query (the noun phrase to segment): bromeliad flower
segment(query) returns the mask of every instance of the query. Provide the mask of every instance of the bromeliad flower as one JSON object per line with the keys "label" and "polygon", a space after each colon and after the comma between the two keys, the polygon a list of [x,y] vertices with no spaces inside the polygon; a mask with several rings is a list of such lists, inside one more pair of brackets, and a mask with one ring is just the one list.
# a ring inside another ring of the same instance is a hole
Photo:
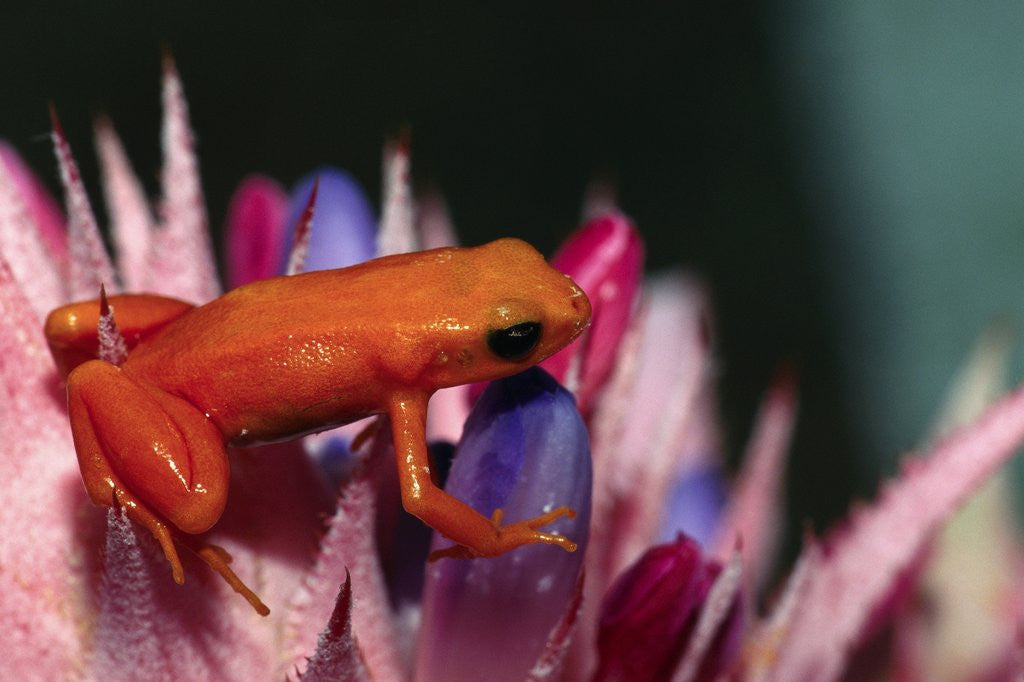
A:
{"label": "bromeliad flower", "polygon": [[[0,336],[0,471],[6,490],[0,510],[0,622],[3,676],[20,679],[451,679],[830,679],[863,671],[867,659],[921,674],[930,616],[914,598],[920,575],[932,575],[926,548],[942,521],[1024,441],[1024,392],[1014,392],[961,432],[935,444],[881,495],[823,541],[810,540],[781,594],[763,617],[757,611],[780,525],[781,472],[795,415],[796,381],[784,371],[768,390],[739,476],[730,487],[721,468],[707,296],[697,282],[674,274],[642,284],[640,233],[606,203],[552,261],[582,284],[593,304],[594,324],[579,342],[538,369],[491,384],[471,408],[466,386],[436,393],[427,427],[434,481],[487,516],[499,507],[511,521],[567,505],[578,513],[544,528],[578,543],[575,554],[544,546],[522,547],[499,558],[426,560],[451,545],[401,510],[389,428],[359,426],[304,441],[231,451],[231,494],[219,523],[202,537],[233,555],[232,568],[271,608],[263,619],[191,554],[183,553],[184,585],[175,585],[157,544],[119,509],[104,514],[87,503],[72,445],[63,393],[40,330],[47,311],[73,298],[92,298],[103,280],[109,291],[146,289],[200,303],[217,295],[202,198],[179,79],[169,63],[165,72],[164,191],[158,215],[151,211],[110,123],[99,123],[97,140],[118,264],[113,267],[102,246],[67,140],[55,134],[68,211],[67,222],[10,148],[0,147],[0,308],[8,331]],[[272,179],[249,179],[232,202],[227,229],[228,279],[232,286],[273,275],[361,261],[371,256],[455,241],[441,203],[430,198],[414,209],[408,182],[408,142],[389,147],[381,225],[350,176],[320,169],[288,195]],[[955,674],[1010,674],[1019,660],[1012,624],[1019,618],[1019,584],[1001,582],[1007,610],[975,616],[1007,636],[959,661]],[[929,580],[933,594],[946,598],[968,590],[962,582]],[[1019,547],[1006,540],[1006,555],[1019,557]]]}

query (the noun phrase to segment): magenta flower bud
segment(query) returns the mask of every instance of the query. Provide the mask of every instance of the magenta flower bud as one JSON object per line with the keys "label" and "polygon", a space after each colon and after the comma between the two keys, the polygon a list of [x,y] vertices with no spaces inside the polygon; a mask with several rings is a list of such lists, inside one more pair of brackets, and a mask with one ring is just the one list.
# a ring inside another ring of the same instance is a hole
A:
{"label": "magenta flower bud", "polygon": [[[598,632],[599,668],[594,680],[625,680],[636,681],[669,679],[687,648],[710,590],[721,569],[720,564],[704,561],[698,544],[681,533],[674,543],[653,547],[617,579],[603,602]],[[739,626],[739,609],[734,607],[734,614],[724,623],[718,640],[725,644],[732,643],[731,633]],[[720,652],[718,647],[713,645],[701,669],[702,673]]]}
{"label": "magenta flower bud", "polygon": [[617,356],[617,351],[628,325],[641,283],[644,255],[641,237],[629,218],[621,214],[610,214],[590,221],[574,234],[551,259],[552,266],[571,277],[588,295],[593,311],[591,325],[582,339],[545,361],[542,366],[561,382],[575,385],[577,398],[582,414],[589,414],[594,400],[610,373]]}
{"label": "magenta flower bud", "polygon": [[314,183],[320,179],[313,214],[312,230],[303,270],[307,272],[345,267],[372,259],[376,256],[376,220],[371,206],[358,182],[345,171],[330,167],[323,167],[307,175],[296,184],[291,194],[286,242],[278,271],[284,273],[297,224],[306,208]]}
{"label": "magenta flower bud", "polygon": [[[565,504],[577,512],[576,519],[563,518],[542,528],[546,532],[562,533],[578,543],[574,553],[541,543],[520,547],[496,558],[443,559],[428,565],[422,624],[415,671],[419,680],[456,679],[523,680],[541,654],[553,627],[560,621],[574,592],[586,545],[589,525],[592,475],[587,433],[572,396],[543,371],[536,368],[490,384],[471,413],[453,463],[445,490],[487,516],[500,507],[506,523],[532,518]],[[452,545],[450,541],[435,536],[434,550]]]}
{"label": "magenta flower bud", "polygon": [[278,275],[280,261],[289,248],[284,239],[289,198],[279,184],[270,178],[252,174],[243,181],[233,195],[228,210],[225,239],[226,243],[227,288],[234,288],[253,281]]}

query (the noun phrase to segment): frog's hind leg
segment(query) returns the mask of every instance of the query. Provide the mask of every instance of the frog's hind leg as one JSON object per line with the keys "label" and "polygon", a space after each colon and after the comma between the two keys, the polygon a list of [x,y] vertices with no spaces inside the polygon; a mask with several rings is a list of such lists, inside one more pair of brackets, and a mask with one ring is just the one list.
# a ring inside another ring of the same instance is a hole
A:
{"label": "frog's hind leg", "polygon": [[68,376],[69,415],[80,467],[88,491],[95,504],[113,505],[114,487],[121,488],[133,498],[135,504],[141,504],[186,533],[195,534],[208,530],[219,518],[226,502],[229,471],[222,435],[205,415],[186,401],[158,389],[138,383],[120,368],[96,359],[82,364]]}
{"label": "frog's hind leg", "polygon": [[[88,494],[96,505],[124,507],[128,516],[148,529],[158,541],[171,565],[175,580],[182,583],[184,576],[171,534],[176,529],[192,535],[206,531],[219,519],[226,502],[229,472],[223,438],[214,425],[196,408],[178,397],[136,382],[120,368],[95,359],[81,364],[68,376],[68,400],[70,420],[81,472]],[[209,559],[196,551],[231,583],[240,581],[219,568],[227,562]]]}

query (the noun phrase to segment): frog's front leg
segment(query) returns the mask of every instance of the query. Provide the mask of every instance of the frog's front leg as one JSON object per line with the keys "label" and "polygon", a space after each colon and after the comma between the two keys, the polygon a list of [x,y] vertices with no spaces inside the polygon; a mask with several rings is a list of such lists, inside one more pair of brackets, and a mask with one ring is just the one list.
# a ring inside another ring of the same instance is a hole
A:
{"label": "frog's front leg", "polygon": [[80,364],[68,377],[68,404],[73,437],[85,486],[93,503],[103,506],[121,506],[132,520],[147,528],[159,542],[178,584],[184,581],[183,568],[174,543],[175,537],[195,552],[264,615],[269,611],[226,565],[230,558],[223,549],[180,536],[175,530],[194,535],[206,531],[221,517],[227,498],[229,469],[222,435],[204,414],[185,400],[136,381],[120,368],[97,359]]}
{"label": "frog's front leg", "polygon": [[480,556],[497,556],[522,545],[540,543],[557,545],[568,551],[575,551],[576,544],[564,536],[541,532],[537,529],[563,516],[574,517],[576,512],[564,506],[532,519],[502,525],[502,511],[494,510],[490,519],[435,486],[431,478],[425,436],[427,395],[412,394],[394,398],[390,411],[403,503],[406,510],[457,544],[450,548],[433,553],[432,559],[444,557],[466,558]]}

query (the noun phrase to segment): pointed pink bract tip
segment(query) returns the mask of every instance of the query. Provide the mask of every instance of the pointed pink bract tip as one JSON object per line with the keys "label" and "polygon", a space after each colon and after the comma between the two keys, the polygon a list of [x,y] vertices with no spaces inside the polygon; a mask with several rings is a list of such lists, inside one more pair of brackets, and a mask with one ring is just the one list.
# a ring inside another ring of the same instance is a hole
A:
{"label": "pointed pink bract tip", "polygon": [[176,62],[174,58],[173,51],[169,45],[165,43],[161,47],[161,67],[165,77],[170,76],[177,77],[178,73],[177,72]]}
{"label": "pointed pink bract tip", "polygon": [[314,182],[305,206],[297,224],[288,263],[285,274],[290,275],[299,274],[305,270],[305,263],[311,239],[313,222],[320,181],[319,175]]}
{"label": "pointed pink bract tip", "polygon": [[118,366],[122,364],[127,357],[127,345],[123,335],[118,328],[114,315],[114,309],[109,305],[104,286],[101,282],[100,289],[100,315],[98,320],[97,333],[99,345],[98,352],[99,359]]}
{"label": "pointed pink bract tip", "polygon": [[403,155],[408,156],[410,152],[411,142],[411,127],[407,125],[403,125],[399,130],[397,134],[392,138],[391,143],[394,152]]}
{"label": "pointed pink bract tip", "polygon": [[48,102],[48,110],[50,121],[52,131],[62,139],[66,139],[66,137],[58,116],[55,104],[52,100]]}
{"label": "pointed pink bract tip", "polygon": [[100,315],[103,316],[109,315],[110,311],[105,289],[105,286],[102,282],[100,285]]}
{"label": "pointed pink bract tip", "polygon": [[316,652],[309,659],[309,664],[305,672],[300,675],[300,679],[306,682],[334,680],[368,680],[369,676],[358,645],[353,635],[351,618],[352,602],[351,576],[346,568],[345,577],[337,596],[334,609],[325,629],[321,633],[318,640]]}

